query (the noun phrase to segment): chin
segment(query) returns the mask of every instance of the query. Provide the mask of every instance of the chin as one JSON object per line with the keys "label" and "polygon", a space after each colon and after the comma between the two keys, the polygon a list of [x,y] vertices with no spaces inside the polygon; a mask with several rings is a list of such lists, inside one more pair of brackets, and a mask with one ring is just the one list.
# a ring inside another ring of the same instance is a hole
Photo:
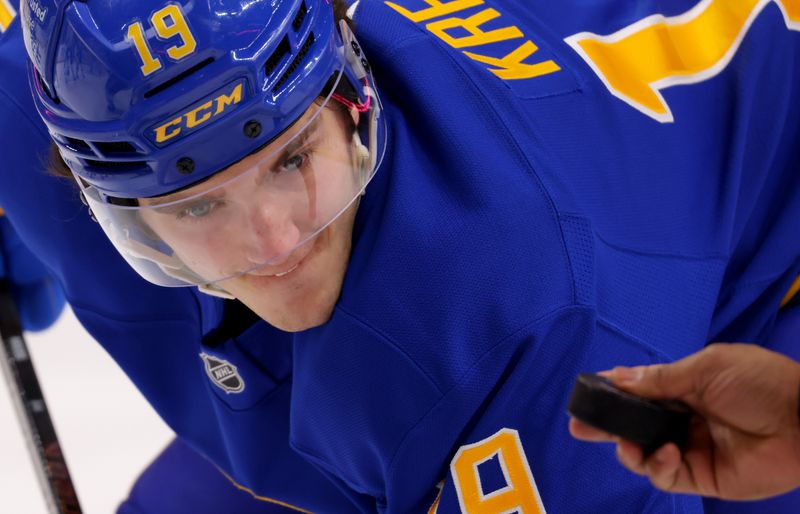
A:
{"label": "chin", "polygon": [[288,332],[298,332],[310,329],[324,324],[331,319],[333,309],[333,305],[323,311],[319,310],[312,313],[304,313],[299,316],[296,314],[290,317],[279,317],[276,319],[264,319],[272,325],[281,330]]}
{"label": "chin", "polygon": [[320,269],[314,265],[316,260],[312,258],[307,262],[303,262],[296,271],[284,277],[249,277],[243,278],[230,285],[229,292],[261,318],[277,328],[289,332],[298,332],[322,325],[330,319],[342,288],[344,269],[333,271],[327,266],[323,267],[328,273],[320,273]]}
{"label": "chin", "polygon": [[261,305],[257,298],[252,302],[248,302],[247,299],[239,298],[242,302],[260,317],[278,329],[288,332],[298,332],[322,325],[331,318],[338,295],[338,290],[335,295],[323,295],[323,297],[298,299],[298,301],[266,305]]}
{"label": "chin", "polygon": [[316,239],[313,247],[291,272],[278,276],[245,275],[232,280],[224,286],[228,291],[260,317],[278,329],[289,332],[298,332],[325,324],[331,317],[342,288],[351,249],[350,241],[355,208],[351,208],[348,214],[333,224]]}

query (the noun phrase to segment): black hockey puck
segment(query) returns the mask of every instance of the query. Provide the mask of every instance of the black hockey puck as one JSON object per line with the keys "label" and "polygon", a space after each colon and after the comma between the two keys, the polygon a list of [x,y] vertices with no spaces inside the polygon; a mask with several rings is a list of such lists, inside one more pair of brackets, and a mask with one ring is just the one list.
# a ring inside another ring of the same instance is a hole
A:
{"label": "black hockey puck", "polygon": [[688,439],[692,411],[687,405],[678,401],[649,400],[626,392],[616,387],[607,379],[598,375],[585,373],[579,375],[574,386],[567,410],[570,415],[591,426],[635,443],[643,447],[645,454],[649,454],[668,442],[673,442],[683,449]]}

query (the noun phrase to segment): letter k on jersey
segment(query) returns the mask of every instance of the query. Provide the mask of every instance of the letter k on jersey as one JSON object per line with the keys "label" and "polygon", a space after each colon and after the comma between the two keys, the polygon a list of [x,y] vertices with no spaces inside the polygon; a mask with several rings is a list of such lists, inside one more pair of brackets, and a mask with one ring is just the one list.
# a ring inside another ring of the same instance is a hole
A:
{"label": "letter k on jersey", "polygon": [[657,13],[609,35],[603,36],[585,32],[568,37],[565,41],[575,49],[601,79],[612,94],[649,116],[661,122],[672,122],[674,118],[668,105],[661,94],[661,90],[676,85],[702,82],[720,73],[732,59],[753,22],[769,2],[775,2],[782,11],[787,29],[800,32],[800,0],[703,0],[684,14],[668,18]]}

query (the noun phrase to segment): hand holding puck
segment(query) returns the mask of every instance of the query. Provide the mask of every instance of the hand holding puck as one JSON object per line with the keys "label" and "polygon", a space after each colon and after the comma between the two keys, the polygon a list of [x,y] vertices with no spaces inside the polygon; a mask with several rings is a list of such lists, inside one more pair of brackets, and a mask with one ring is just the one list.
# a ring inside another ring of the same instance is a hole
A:
{"label": "hand holding puck", "polygon": [[683,403],[677,401],[649,400],[624,391],[616,387],[607,379],[598,375],[586,373],[579,375],[574,386],[567,410],[570,415],[586,424],[642,446],[647,456],[666,443],[672,442],[683,450],[687,441],[692,413],[691,409]]}

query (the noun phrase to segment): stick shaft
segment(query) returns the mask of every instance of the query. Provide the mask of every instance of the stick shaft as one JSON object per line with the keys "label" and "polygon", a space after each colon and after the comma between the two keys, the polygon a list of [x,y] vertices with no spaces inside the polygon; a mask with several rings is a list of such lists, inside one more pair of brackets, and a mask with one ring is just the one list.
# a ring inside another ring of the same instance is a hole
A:
{"label": "stick shaft", "polygon": [[21,423],[28,447],[49,511],[54,514],[80,514],[81,510],[75,490],[48,410],[23,335],[17,309],[6,284],[0,280],[0,355],[0,365],[7,382]]}

